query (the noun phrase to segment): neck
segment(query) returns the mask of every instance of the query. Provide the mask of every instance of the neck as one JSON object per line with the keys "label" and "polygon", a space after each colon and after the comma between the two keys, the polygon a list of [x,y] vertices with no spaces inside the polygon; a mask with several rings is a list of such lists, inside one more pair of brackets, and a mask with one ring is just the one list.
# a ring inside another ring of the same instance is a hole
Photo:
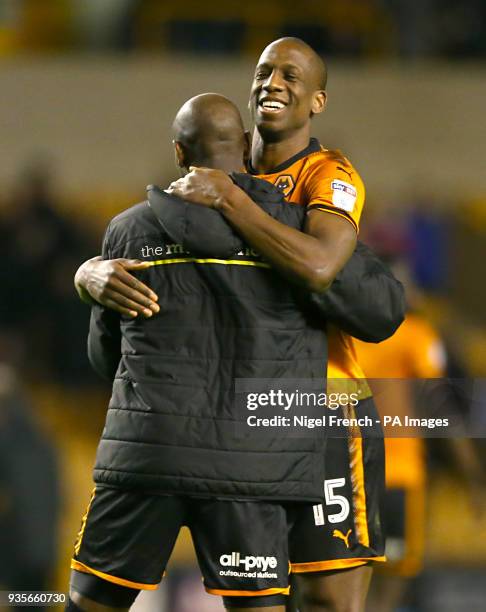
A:
{"label": "neck", "polygon": [[255,126],[253,137],[252,152],[252,167],[259,173],[266,173],[301,151],[308,146],[310,138],[310,129],[303,130],[277,141],[266,142]]}
{"label": "neck", "polygon": [[212,156],[203,158],[193,162],[191,165],[199,167],[204,167],[221,170],[226,173],[237,172],[246,172],[246,170],[241,155],[235,156]]}

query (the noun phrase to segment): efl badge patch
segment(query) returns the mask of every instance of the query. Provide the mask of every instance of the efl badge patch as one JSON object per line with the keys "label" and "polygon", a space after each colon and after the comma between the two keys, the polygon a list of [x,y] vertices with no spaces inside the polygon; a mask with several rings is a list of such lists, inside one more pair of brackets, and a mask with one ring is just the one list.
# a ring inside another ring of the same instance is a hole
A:
{"label": "efl badge patch", "polygon": [[295,185],[293,179],[291,175],[285,174],[287,175],[280,175],[277,179],[274,184],[287,198],[293,190]]}
{"label": "efl badge patch", "polygon": [[349,212],[353,212],[357,197],[357,192],[354,186],[346,182],[339,180],[333,180],[331,184],[331,188],[333,192],[332,201],[335,206]]}

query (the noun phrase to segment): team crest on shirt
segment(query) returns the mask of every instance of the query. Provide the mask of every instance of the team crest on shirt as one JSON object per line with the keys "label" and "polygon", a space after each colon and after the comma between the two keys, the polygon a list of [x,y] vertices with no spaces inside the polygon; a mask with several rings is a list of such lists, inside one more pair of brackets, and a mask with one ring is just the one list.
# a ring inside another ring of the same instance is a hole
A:
{"label": "team crest on shirt", "polygon": [[275,180],[274,186],[278,188],[286,198],[293,190],[295,186],[294,180],[292,176],[288,174],[281,175]]}
{"label": "team crest on shirt", "polygon": [[355,187],[349,183],[339,180],[332,180],[331,187],[333,193],[332,200],[334,206],[348,212],[352,212],[356,203],[357,195],[357,191]]}

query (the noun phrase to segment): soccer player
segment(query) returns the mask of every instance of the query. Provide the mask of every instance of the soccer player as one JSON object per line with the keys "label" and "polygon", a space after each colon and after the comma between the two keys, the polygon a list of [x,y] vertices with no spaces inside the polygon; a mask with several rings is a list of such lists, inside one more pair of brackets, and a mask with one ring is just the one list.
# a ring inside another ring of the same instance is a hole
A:
{"label": "soccer player", "polygon": [[[250,96],[250,107],[255,125],[251,161],[252,171],[280,188],[288,201],[307,208],[307,232],[325,239],[332,235],[346,248],[354,244],[364,201],[364,188],[359,175],[346,158],[339,153],[324,150],[316,140],[310,138],[311,118],[325,109],[326,70],[322,61],[310,47],[298,39],[284,38],[274,42],[265,49],[257,64]],[[326,480],[326,504],[317,510],[298,511],[290,538],[291,570],[299,575],[301,590],[310,609],[320,609],[362,611],[372,572],[370,562],[384,560],[384,545],[380,521],[379,504],[384,475],[383,443],[379,437],[360,438],[360,432],[352,432],[349,439],[331,439],[326,455],[329,476]],[[187,200],[217,208],[245,239],[279,270],[294,281],[302,283],[302,268],[314,260],[324,272],[327,266],[325,252],[308,251],[293,239],[293,233],[267,217],[241,190],[230,184],[223,172],[198,168],[172,185],[172,192]],[[328,378],[365,379],[357,361],[351,340],[336,329],[329,331],[329,358]],[[358,383],[362,400],[355,412],[375,415],[369,388]],[[324,282],[312,289],[324,290],[328,285]]]}
{"label": "soccer player", "polygon": [[[417,575],[421,569],[423,561],[425,528],[425,478],[426,474],[424,441],[418,436],[407,438],[385,438],[386,460],[386,484],[387,488],[385,501],[387,534],[387,563],[383,569],[374,579],[374,586],[370,593],[375,596],[368,609],[379,612],[392,612],[400,603],[409,579]],[[398,415],[404,422],[404,416],[414,416],[413,390],[410,379],[419,378],[441,378],[444,374],[444,348],[436,332],[421,315],[410,313],[394,336],[376,346],[370,346],[357,342],[358,359],[369,379],[404,379],[388,397],[393,398],[391,407],[386,404],[387,393],[376,392],[375,400],[380,414]]]}
{"label": "soccer player", "polygon": [[[291,202],[307,208],[305,236],[269,217],[221,172],[207,169],[195,169],[173,185],[173,192],[189,200],[217,208],[237,231],[278,270],[296,283],[309,289],[323,291],[347,256],[332,257],[331,242],[347,253],[353,249],[364,199],[364,188],[356,171],[342,155],[324,150],[310,135],[311,118],[325,109],[326,69],[320,58],[304,42],[294,39],[280,39],[265,49],[256,69],[250,102],[255,125],[251,165],[254,171],[274,183]],[[325,503],[315,511],[311,505],[296,518],[294,557],[293,570],[298,572],[309,609],[360,611],[363,607],[371,572],[368,561],[382,558],[383,546],[379,524],[378,499],[383,468],[379,441],[374,449],[355,437],[338,441],[340,459],[334,465],[340,475],[329,479]],[[129,275],[123,262],[89,262],[77,275],[78,285],[84,285],[97,299],[109,301],[133,312],[156,311],[157,307],[147,287]],[[347,339],[335,330],[331,357],[337,370],[347,375],[360,377]]]}

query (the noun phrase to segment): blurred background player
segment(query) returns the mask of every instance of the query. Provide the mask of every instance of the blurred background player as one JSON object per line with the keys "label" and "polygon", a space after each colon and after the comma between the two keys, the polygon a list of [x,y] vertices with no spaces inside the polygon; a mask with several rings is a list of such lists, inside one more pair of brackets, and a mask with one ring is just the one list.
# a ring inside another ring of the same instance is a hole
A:
{"label": "blurred background player", "polygon": [[[386,478],[385,514],[387,563],[379,569],[373,580],[367,608],[371,612],[392,612],[406,602],[406,592],[411,580],[423,570],[426,536],[427,474],[426,440],[417,432],[414,437],[385,437]],[[395,258],[393,269],[406,288],[409,310],[404,322],[392,337],[376,345],[355,341],[358,360],[374,392],[375,400],[380,415],[398,416],[404,422],[406,416],[418,416],[414,383],[418,379],[438,379],[447,376],[447,353],[439,334],[423,313],[421,307],[421,293],[413,281],[406,258]],[[441,442],[446,443],[451,457],[470,488],[471,500],[474,504],[480,503],[478,495],[483,477],[480,461],[474,446],[468,438],[449,438]],[[449,408],[457,413],[458,406],[441,406],[441,411],[435,416],[445,416],[450,413],[443,412]],[[388,433],[393,436],[393,428],[387,428]],[[452,399],[449,393],[447,399],[449,405]]]}

